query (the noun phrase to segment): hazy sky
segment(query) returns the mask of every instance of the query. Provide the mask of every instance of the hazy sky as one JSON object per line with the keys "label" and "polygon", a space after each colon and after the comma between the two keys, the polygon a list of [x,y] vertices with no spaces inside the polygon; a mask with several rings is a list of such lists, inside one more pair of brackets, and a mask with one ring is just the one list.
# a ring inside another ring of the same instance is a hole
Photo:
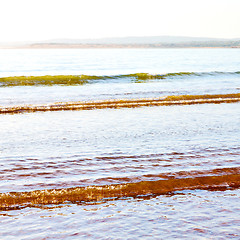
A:
{"label": "hazy sky", "polygon": [[59,38],[72,38],[76,39],[87,38],[115,37],[134,36],[158,36],[162,35],[181,36],[215,37],[232,38],[240,38],[240,0],[0,0],[0,42],[9,41],[44,40]]}

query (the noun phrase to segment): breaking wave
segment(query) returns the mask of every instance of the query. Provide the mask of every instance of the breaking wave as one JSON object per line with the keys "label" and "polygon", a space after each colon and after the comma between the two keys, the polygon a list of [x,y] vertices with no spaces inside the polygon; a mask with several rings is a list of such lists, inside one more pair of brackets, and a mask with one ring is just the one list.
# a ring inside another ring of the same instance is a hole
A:
{"label": "breaking wave", "polygon": [[240,71],[232,72],[219,72],[216,71],[212,72],[181,72],[161,74],[137,73],[131,74],[109,75],[97,76],[99,75],[56,75],[34,76],[20,76],[4,77],[0,78],[0,87],[19,86],[24,86],[47,85],[81,85],[89,83],[93,83],[99,81],[105,80],[109,80],[109,81],[118,79],[119,80],[123,79],[127,79],[133,82],[138,82],[150,80],[164,80],[173,79],[181,77],[194,77],[213,76],[217,77],[227,75],[240,75]]}

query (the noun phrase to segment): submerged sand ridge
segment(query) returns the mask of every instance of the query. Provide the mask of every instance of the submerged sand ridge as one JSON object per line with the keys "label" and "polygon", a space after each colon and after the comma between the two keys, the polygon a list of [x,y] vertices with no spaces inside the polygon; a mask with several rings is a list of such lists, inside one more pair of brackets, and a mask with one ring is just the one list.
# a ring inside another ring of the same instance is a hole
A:
{"label": "submerged sand ridge", "polygon": [[234,94],[225,94],[203,95],[183,95],[171,96],[156,98],[127,99],[115,99],[94,101],[66,102],[55,103],[51,104],[31,105],[25,105],[6,107],[0,107],[0,114],[12,114],[28,112],[40,112],[53,111],[76,110],[91,110],[95,109],[116,108],[133,108],[140,107],[157,106],[180,105],[204,104],[209,103],[216,103],[214,104],[240,102],[240,93],[236,93]]}
{"label": "submerged sand ridge", "polygon": [[76,203],[81,203],[95,201],[112,200],[127,197],[146,197],[172,193],[176,191],[180,191],[188,189],[191,190],[201,189],[206,190],[225,190],[235,188],[239,188],[240,182],[239,168],[225,168],[206,171],[179,172],[177,175],[175,172],[175,177],[164,174],[157,176],[162,180],[150,181],[142,181],[134,183],[128,183],[108,185],[80,187],[60,189],[53,189],[39,190],[27,192],[18,192],[0,193],[0,210],[6,210],[19,209],[27,207],[31,207],[40,205],[57,204],[62,204],[67,202]]}

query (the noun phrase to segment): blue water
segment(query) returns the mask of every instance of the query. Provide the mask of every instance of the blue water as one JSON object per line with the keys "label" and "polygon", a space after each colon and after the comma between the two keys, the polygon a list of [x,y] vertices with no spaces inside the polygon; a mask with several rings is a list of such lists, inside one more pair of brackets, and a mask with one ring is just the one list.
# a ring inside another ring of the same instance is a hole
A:
{"label": "blue water", "polygon": [[4,76],[39,75],[83,74],[94,75],[113,75],[135,73],[142,72],[153,73],[188,72],[212,72],[216,71],[225,72],[234,72],[239,71],[240,55],[240,49],[0,49],[0,77]]}
{"label": "blue water", "polygon": [[79,75],[83,74],[103,76],[118,76],[124,74],[146,73],[153,74],[161,74],[185,72],[193,72],[194,74],[187,76],[186,75],[169,77],[165,79],[153,79],[145,81],[138,81],[134,80],[130,77],[114,77],[100,81],[93,81],[89,84],[81,86],[22,87],[0,88],[0,105],[39,104],[67,101],[84,101],[104,99],[143,98],[148,98],[165,96],[169,95],[194,94],[216,94],[237,93],[240,89],[240,49],[58,49],[41,49],[37,50],[30,49],[26,50],[6,49],[0,51],[0,76],[59,75],[64,74],[68,75],[72,74]]}

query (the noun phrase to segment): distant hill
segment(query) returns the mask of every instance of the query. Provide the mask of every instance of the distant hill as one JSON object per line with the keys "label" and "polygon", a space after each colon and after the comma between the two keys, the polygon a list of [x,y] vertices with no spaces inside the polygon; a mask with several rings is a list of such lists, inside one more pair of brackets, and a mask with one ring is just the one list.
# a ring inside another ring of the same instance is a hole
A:
{"label": "distant hill", "polygon": [[193,37],[175,36],[150,36],[148,37],[127,37],[109,38],[87,39],[57,39],[41,42],[44,43],[49,43],[70,44],[152,44],[169,43],[169,44],[197,42],[210,42],[229,41],[228,39],[214,38]]}
{"label": "distant hill", "polygon": [[10,44],[3,44],[6,46],[13,46],[35,48],[55,48],[59,47],[66,48],[83,48],[87,47],[91,48],[102,47],[137,47],[156,48],[160,48],[193,47],[240,47],[240,39],[235,39],[213,38],[195,37],[173,36],[153,36],[149,37],[128,37],[110,38],[88,39],[55,39],[43,41],[35,42],[30,42]]}

